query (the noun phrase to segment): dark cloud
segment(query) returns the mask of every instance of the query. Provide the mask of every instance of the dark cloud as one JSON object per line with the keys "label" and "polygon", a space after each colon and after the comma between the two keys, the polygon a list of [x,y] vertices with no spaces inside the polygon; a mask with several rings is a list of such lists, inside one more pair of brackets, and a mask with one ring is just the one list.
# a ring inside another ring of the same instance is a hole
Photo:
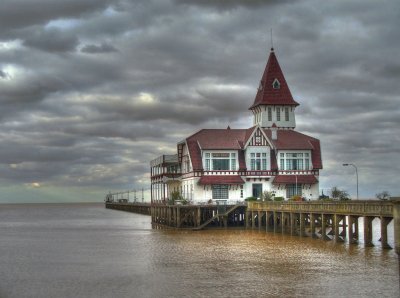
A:
{"label": "dark cloud", "polygon": [[79,41],[76,35],[68,31],[64,31],[54,28],[47,29],[41,29],[37,30],[31,35],[26,37],[23,44],[28,47],[30,47],[50,52],[70,52],[75,51],[75,49],[79,43]]}
{"label": "dark cloud", "polygon": [[208,7],[220,9],[230,9],[240,7],[247,7],[252,8],[260,6],[281,5],[283,3],[287,3],[294,2],[291,0],[286,0],[277,2],[272,0],[249,0],[245,1],[241,0],[227,0],[223,1],[203,0],[193,0],[195,1],[187,0],[175,0],[176,3],[181,4],[194,5],[202,7]]}
{"label": "dark cloud", "polygon": [[103,44],[97,45],[91,44],[83,46],[81,50],[81,52],[94,54],[101,53],[106,53],[117,52],[117,49],[111,45],[106,43],[101,43]]}
{"label": "dark cloud", "polygon": [[84,192],[100,195],[109,190],[149,187],[149,161],[161,154],[175,152],[177,142],[202,128],[247,127],[251,125],[251,113],[247,110],[253,101],[271,46],[269,29],[273,28],[273,45],[293,95],[300,104],[296,111],[298,130],[321,139],[324,169],[320,178],[322,189],[337,185],[353,192],[352,173],[340,165],[344,162],[353,162],[360,168],[361,196],[371,196],[385,189],[395,194],[398,188],[392,179],[400,169],[397,156],[400,131],[398,102],[400,69],[397,60],[400,36],[398,31],[400,16],[396,1],[388,0],[381,4],[374,1],[361,1],[320,3],[314,0],[292,1],[185,1],[74,0],[70,1],[31,0],[5,0],[0,11],[0,141],[0,187],[12,186],[20,194],[30,190],[26,185],[37,183],[35,190],[46,189],[60,197],[66,188],[75,189],[82,200],[87,199]]}
{"label": "dark cloud", "polygon": [[9,76],[8,75],[5,71],[1,70],[0,71],[0,78],[5,79]]}
{"label": "dark cloud", "polygon": [[102,11],[114,3],[118,3],[120,1],[104,0],[62,0],[58,1],[46,0],[32,0],[28,1],[22,0],[2,0],[2,8],[0,11],[0,27],[4,30],[12,28],[22,28],[34,25],[44,25],[52,20],[74,18],[79,18],[90,13]]}

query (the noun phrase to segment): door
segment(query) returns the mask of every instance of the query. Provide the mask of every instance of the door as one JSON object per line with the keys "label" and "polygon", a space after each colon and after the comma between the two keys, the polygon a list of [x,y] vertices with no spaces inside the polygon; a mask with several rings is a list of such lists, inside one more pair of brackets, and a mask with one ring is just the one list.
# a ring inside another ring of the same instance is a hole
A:
{"label": "door", "polygon": [[252,187],[252,193],[253,197],[260,198],[261,198],[262,194],[262,184],[253,184]]}

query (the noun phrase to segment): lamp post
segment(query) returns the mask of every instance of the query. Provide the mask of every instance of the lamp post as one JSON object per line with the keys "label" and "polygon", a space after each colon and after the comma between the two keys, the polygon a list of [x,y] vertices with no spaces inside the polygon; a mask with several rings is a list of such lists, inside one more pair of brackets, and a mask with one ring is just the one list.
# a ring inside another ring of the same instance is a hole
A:
{"label": "lamp post", "polygon": [[356,172],[357,186],[357,201],[359,198],[359,191],[358,176],[358,170],[356,166],[356,165],[349,163],[344,163],[343,166],[352,166],[354,167]]}

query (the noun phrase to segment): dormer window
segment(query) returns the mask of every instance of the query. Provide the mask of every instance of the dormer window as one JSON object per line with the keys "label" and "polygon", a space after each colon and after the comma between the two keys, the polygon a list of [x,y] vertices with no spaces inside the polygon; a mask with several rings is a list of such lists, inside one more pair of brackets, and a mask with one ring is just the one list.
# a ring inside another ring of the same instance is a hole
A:
{"label": "dormer window", "polygon": [[274,79],[273,84],[272,82],[273,89],[280,89],[280,81],[279,83],[278,79]]}

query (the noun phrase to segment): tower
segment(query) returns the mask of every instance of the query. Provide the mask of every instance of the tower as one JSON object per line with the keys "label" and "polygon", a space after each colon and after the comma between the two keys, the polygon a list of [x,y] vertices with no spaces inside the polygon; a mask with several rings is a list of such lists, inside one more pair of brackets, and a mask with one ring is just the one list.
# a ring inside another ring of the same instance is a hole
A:
{"label": "tower", "polygon": [[277,59],[273,48],[272,48],[262,77],[260,83],[253,105],[249,108],[252,112],[254,116],[253,121],[253,125],[259,125],[264,128],[271,128],[274,124],[279,129],[294,129],[296,125],[295,120],[295,108],[299,105],[293,98],[290,91]]}

